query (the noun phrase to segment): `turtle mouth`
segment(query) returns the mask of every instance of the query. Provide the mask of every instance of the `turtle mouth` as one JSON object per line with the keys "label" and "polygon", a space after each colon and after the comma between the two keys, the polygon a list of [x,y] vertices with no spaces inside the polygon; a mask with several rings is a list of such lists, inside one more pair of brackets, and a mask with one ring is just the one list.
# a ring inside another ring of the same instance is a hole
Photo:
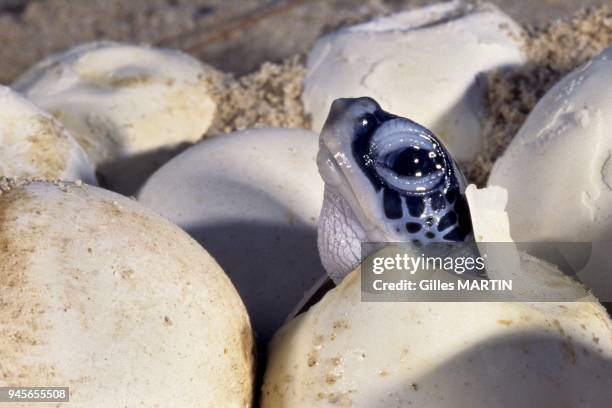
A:
{"label": "turtle mouth", "polygon": [[343,184],[348,183],[337,161],[328,148],[324,146],[320,146],[317,156],[317,165],[321,176],[326,185],[338,188]]}
{"label": "turtle mouth", "polygon": [[376,217],[369,216],[367,209],[370,208],[364,197],[368,194],[375,194],[375,192],[367,193],[356,191],[351,182],[349,173],[352,171],[360,171],[348,159],[343,153],[338,153],[334,155],[326,146],[321,146],[317,156],[317,162],[320,174],[327,188],[331,188],[341,195],[346,200],[363,229],[367,232],[369,236],[379,236],[374,232],[380,230],[380,227],[376,221]]}

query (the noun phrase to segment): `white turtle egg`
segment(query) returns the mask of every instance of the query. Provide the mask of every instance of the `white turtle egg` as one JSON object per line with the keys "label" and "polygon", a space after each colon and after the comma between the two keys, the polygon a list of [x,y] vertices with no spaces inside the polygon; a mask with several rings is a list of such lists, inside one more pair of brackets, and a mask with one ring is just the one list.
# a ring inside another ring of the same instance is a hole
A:
{"label": "white turtle egg", "polygon": [[[322,300],[280,330],[271,342],[262,395],[262,408],[343,406],[362,407],[419,406],[452,407],[496,407],[533,406],[544,407],[573,406],[607,407],[612,396],[610,373],[612,369],[612,349],[611,322],[605,310],[590,294],[574,302],[366,302],[362,301],[360,271],[356,270],[346,277],[338,287],[327,293]],[[503,213],[504,193],[499,189],[476,190],[468,188],[467,196],[472,208],[487,208],[482,220],[476,212],[475,233],[485,238],[509,236],[502,226],[508,217]],[[544,280],[530,278],[533,272],[556,277],[557,269],[545,263],[533,263],[519,275],[525,285],[530,282],[535,293]],[[583,288],[568,280],[556,280],[553,291],[584,293]],[[486,224],[495,220],[501,221],[501,226]]]}
{"label": "white turtle egg", "polygon": [[191,143],[200,139],[210,126],[216,107],[209,93],[207,83],[216,73],[214,69],[179,51],[107,42],[97,42],[82,45],[49,57],[36,65],[15,81],[14,88],[23,93],[36,104],[51,113],[70,130],[87,153],[110,188],[123,193],[133,193],[150,173],[170,157],[172,149],[183,143]]}
{"label": "white turtle egg", "polygon": [[427,303],[366,303],[360,301],[361,287],[359,271],[354,271],[319,303],[280,330],[271,343],[262,399],[262,408],[347,406],[358,407],[427,406],[459,408],[480,406],[504,408],[518,406],[558,407],[569,406],[608,407],[612,394],[609,374],[612,367],[612,341],[610,337],[610,321],[604,309],[594,301],[571,303]]}
{"label": "white turtle egg", "polygon": [[[612,94],[608,86],[612,81],[612,47],[569,74],[546,93],[536,106],[504,154],[495,164],[487,184],[501,186],[508,190],[508,211],[512,235],[514,241],[547,241],[566,242],[585,241],[612,242],[612,140],[608,131],[612,126]],[[603,272],[597,279],[590,271],[589,284],[603,300],[612,301],[612,274]],[[611,243],[606,245],[609,259]]]}
{"label": "white turtle egg", "polygon": [[319,39],[309,54],[303,99],[307,111],[312,114],[314,131],[320,131],[332,102],[335,98],[370,96],[377,100],[385,110],[418,122],[431,130],[444,141],[457,161],[470,160],[481,148],[480,123],[484,82],[479,79],[480,74],[502,67],[523,64],[524,58],[521,48],[521,29],[513,20],[490,4],[470,7],[456,1],[426,7],[379,18],[367,23],[345,28]]}
{"label": "white turtle egg", "polygon": [[38,182],[5,186],[0,193],[0,386],[47,386],[70,387],[70,407],[169,406],[251,406],[253,367],[251,327],[243,303],[226,275],[213,258],[182,230],[131,200],[109,191],[84,185]]}
{"label": "white turtle egg", "polygon": [[309,131],[298,129],[257,129],[244,131],[205,140],[174,158],[155,173],[145,184],[139,195],[139,201],[183,228],[205,247],[215,258],[229,275],[244,300],[253,322],[254,329],[262,340],[271,337],[303,295],[324,272],[318,254],[316,240],[316,227],[323,196],[323,185],[316,166],[319,136]]}
{"label": "white turtle egg", "polygon": [[608,129],[612,128],[612,92],[605,87],[612,81],[612,48],[608,48],[602,54],[570,73],[545,94],[528,117],[526,121],[505,152],[495,163],[487,184],[501,186],[508,190],[509,197],[508,210],[513,238],[518,241],[561,240],[573,241],[612,240],[612,162],[611,158],[612,144]]}
{"label": "white turtle egg", "polygon": [[18,94],[7,87],[0,86],[0,153],[0,177],[23,178],[36,178],[74,180],[80,180],[92,184],[97,184],[92,167],[83,151],[66,129],[49,115]]}

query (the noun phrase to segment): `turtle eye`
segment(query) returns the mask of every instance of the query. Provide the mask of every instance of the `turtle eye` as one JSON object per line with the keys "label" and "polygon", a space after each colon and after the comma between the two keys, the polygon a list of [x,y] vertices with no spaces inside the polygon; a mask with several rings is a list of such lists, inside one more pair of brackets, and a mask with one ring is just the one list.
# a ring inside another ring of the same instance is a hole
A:
{"label": "turtle eye", "polygon": [[357,119],[356,128],[355,132],[357,137],[363,136],[371,133],[377,128],[378,122],[375,116],[371,113],[366,113]]}
{"label": "turtle eye", "polygon": [[429,175],[443,169],[444,161],[440,155],[433,151],[424,149],[417,146],[409,146],[404,149],[388,154],[384,159],[384,165],[399,176],[416,177],[421,177]]}
{"label": "turtle eye", "polygon": [[423,193],[438,187],[447,181],[447,176],[450,176],[447,156],[439,141],[425,128],[406,119],[396,118],[384,122],[377,126],[372,136],[368,140],[368,157],[372,161],[367,163],[373,168],[381,183],[385,184],[400,192],[409,193]]}

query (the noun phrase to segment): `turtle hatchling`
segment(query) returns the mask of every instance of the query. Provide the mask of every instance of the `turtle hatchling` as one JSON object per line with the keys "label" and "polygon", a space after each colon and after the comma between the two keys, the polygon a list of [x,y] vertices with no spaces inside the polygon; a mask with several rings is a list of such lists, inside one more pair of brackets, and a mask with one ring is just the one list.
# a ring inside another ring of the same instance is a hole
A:
{"label": "turtle hatchling", "polygon": [[432,132],[415,122],[384,111],[376,101],[368,97],[334,100],[320,137],[320,148],[317,160],[320,173],[325,183],[324,200],[319,221],[318,242],[321,259],[329,275],[337,282],[361,262],[360,242],[413,242],[417,247],[434,242],[460,242],[473,240],[470,212],[464,193],[466,185],[465,179],[449,152]]}

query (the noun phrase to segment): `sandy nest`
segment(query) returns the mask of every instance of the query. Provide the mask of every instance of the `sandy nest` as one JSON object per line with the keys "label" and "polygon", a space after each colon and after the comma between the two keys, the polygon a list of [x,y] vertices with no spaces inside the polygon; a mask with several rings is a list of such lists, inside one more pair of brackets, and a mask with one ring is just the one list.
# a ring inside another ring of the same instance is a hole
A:
{"label": "sandy nest", "polygon": [[[110,13],[112,6],[119,7],[121,0],[94,2],[75,2],[68,0],[57,0],[53,3],[31,2],[17,18],[8,13],[0,14],[0,38],[4,39],[7,47],[0,47],[0,56],[12,64],[5,64],[0,75],[0,82],[8,82],[32,62],[49,53],[73,37],[86,41],[96,40],[101,34],[104,38],[119,40],[144,41],[171,47],[178,45],[161,41],[166,37],[171,37],[209,23],[248,5],[257,4],[259,0],[244,0],[240,2],[192,0],[176,7],[162,6],[164,13],[155,13],[162,0],[134,0],[129,6],[137,10],[150,8],[151,13],[143,13],[124,21],[120,19],[121,13]],[[519,68],[494,72],[488,75],[488,88],[485,98],[486,111],[482,119],[484,142],[481,152],[473,162],[461,164],[468,178],[479,185],[485,183],[494,161],[504,150],[542,95],[564,75],[612,44],[612,6],[604,6],[582,10],[566,18],[538,27],[525,26],[527,64]],[[252,73],[240,77],[229,74],[220,74],[211,80],[210,86],[219,108],[215,122],[205,137],[253,127],[309,127],[310,121],[301,102],[302,84],[305,73],[304,55],[296,55],[279,64],[265,63]],[[374,0],[365,2],[362,8],[349,7],[349,16],[337,21],[325,31],[390,12],[388,8],[371,5],[380,3]],[[317,27],[300,27],[300,32],[315,39],[320,33],[315,33]],[[223,4],[218,13],[209,15],[204,3]],[[337,2],[321,3],[319,12],[326,15]],[[83,16],[82,24],[73,25],[68,22],[74,13]],[[68,31],[55,30],[46,23],[50,18]],[[29,43],[32,36],[42,40],[24,48],[21,44]],[[209,56],[191,52],[208,62]],[[294,44],[287,44],[290,50],[296,49]],[[179,41],[181,48],[190,49]],[[235,55],[225,52],[224,57]],[[22,0],[9,0],[19,4]],[[92,4],[100,8],[91,10]],[[264,31],[264,37],[271,34]]]}
{"label": "sandy nest", "polygon": [[[585,9],[567,18],[553,22],[541,27],[525,26],[527,64],[521,68],[501,70],[488,74],[488,88],[485,98],[486,112],[482,119],[482,127],[485,141],[481,152],[474,162],[462,164],[464,170],[471,181],[481,185],[485,183],[494,161],[501,154],[517,132],[537,102],[551,86],[573,69],[599,53],[612,43],[612,7],[602,6],[595,8]],[[208,136],[253,127],[309,127],[309,121],[300,99],[305,71],[303,56],[296,56],[280,64],[265,63],[255,72],[239,78],[229,75],[218,78],[212,85],[215,97],[219,103],[220,109],[212,129],[208,132]]]}

